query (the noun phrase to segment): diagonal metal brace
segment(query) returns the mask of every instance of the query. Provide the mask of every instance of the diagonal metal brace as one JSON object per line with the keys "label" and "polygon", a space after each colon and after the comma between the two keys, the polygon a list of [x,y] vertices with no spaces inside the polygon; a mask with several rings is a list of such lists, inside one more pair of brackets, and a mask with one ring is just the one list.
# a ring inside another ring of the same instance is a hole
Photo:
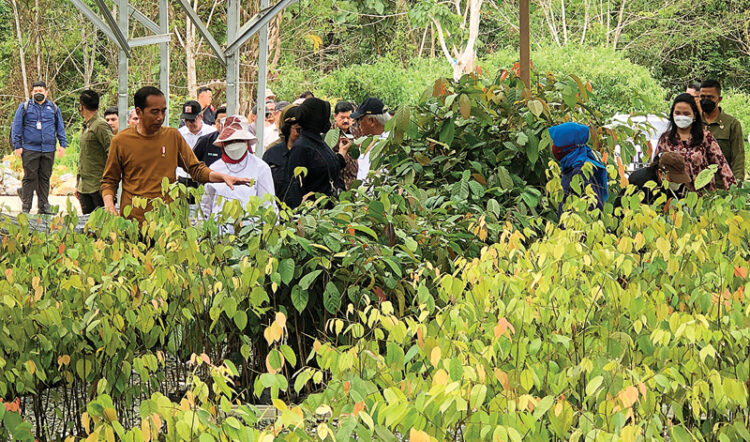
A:
{"label": "diagonal metal brace", "polygon": [[71,0],[75,7],[98,28],[98,30],[105,34],[108,38],[117,43],[117,39],[114,34],[108,26],[100,19],[98,15],[91,10],[83,1],[79,0]]}
{"label": "diagonal metal brace", "polygon": [[227,45],[226,53],[231,53],[235,51],[251,37],[260,30],[263,26],[268,24],[275,16],[285,8],[295,3],[300,0],[281,0],[273,6],[262,11],[254,16],[240,28],[235,39]]}
{"label": "diagonal metal brace", "polygon": [[135,19],[145,27],[155,34],[161,34],[161,30],[159,26],[147,16],[137,9],[133,5],[129,3],[129,9]]}
{"label": "diagonal metal brace", "polygon": [[196,27],[200,33],[207,41],[209,45],[222,64],[226,66],[226,58],[225,53],[195,12],[187,0],[178,0],[179,4]]}
{"label": "diagonal metal brace", "polygon": [[121,50],[125,52],[128,58],[130,57],[130,47],[128,43],[127,39],[122,33],[110,11],[104,1],[105,0],[96,0],[97,5],[98,4],[100,11],[104,16],[109,25],[110,29],[115,36],[115,40],[118,44]]}

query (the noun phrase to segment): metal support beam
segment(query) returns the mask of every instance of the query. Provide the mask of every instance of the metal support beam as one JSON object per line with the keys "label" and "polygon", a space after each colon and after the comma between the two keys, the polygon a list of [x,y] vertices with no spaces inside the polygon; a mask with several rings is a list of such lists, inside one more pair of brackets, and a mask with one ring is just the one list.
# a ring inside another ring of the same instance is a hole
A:
{"label": "metal support beam", "polygon": [[[226,51],[226,67],[227,71],[226,78],[226,91],[227,115],[232,115],[236,114],[239,107],[239,51]],[[228,0],[227,19],[227,41],[231,41],[236,35],[239,22],[239,0]]]}
{"label": "metal support beam", "polygon": [[[100,11],[104,16],[110,27],[121,50],[125,52],[128,57],[130,56],[130,48],[126,37],[121,30],[121,21],[119,27],[112,14],[105,4],[104,0],[95,0],[99,7]],[[127,2],[118,1],[118,8],[125,8],[124,11],[125,16],[127,17]],[[124,12],[118,11],[121,17]]]}
{"label": "metal support beam", "polygon": [[155,34],[159,34],[162,32],[159,25],[154,22],[147,16],[141,12],[134,6],[130,3],[129,9],[132,14],[133,18],[140,23],[145,27]]}
{"label": "metal support beam", "polygon": [[[259,28],[259,54],[257,72],[258,77],[257,88],[256,111],[256,131],[257,141],[255,147],[255,153],[258,157],[262,157],[264,150],[265,112],[265,104],[266,98],[265,93],[267,78],[268,38],[268,21],[273,17],[268,10],[262,17],[268,17],[268,20],[260,19],[257,23],[265,22]],[[261,10],[268,8],[269,0],[261,0]],[[233,48],[238,51],[241,44],[239,40],[233,40],[238,43]],[[254,27],[250,26],[247,33]],[[283,3],[286,0],[282,0],[279,4]]]}
{"label": "metal support beam", "polygon": [[[118,52],[118,115],[126,117],[119,119],[120,130],[124,130],[127,126],[128,96],[128,84],[129,54],[122,46]],[[129,20],[128,9],[128,0],[116,0],[118,8],[118,22],[115,26],[120,35],[128,35]],[[103,4],[103,0],[99,0]],[[127,49],[127,41],[125,46]]]}
{"label": "metal support beam", "polygon": [[268,5],[268,1],[261,1],[261,13],[257,14],[241,27],[237,34],[236,39],[228,40],[227,53],[237,49],[264,26],[267,26],[270,21],[280,12],[285,8],[297,2],[299,0],[281,0],[269,9]]}
{"label": "metal support beam", "polygon": [[159,34],[155,35],[140,37],[132,38],[128,41],[130,48],[134,47],[143,46],[154,44],[159,44],[170,41],[171,34]]}
{"label": "metal support beam", "polygon": [[519,12],[520,44],[520,76],[527,89],[530,87],[530,21],[529,12],[529,0],[520,0]]}
{"label": "metal support beam", "polygon": [[[167,105],[167,109],[164,122],[164,126],[169,126],[170,82],[170,64],[169,41],[160,43],[160,88],[166,97]],[[168,14],[169,10],[168,5],[168,0],[159,0],[159,29],[162,34],[170,35],[169,26],[169,21]]]}
{"label": "metal support beam", "polygon": [[[226,65],[227,63],[225,53],[195,12],[187,0],[178,0],[178,3],[186,13],[188,17],[193,23],[201,34],[207,41],[209,45],[222,64]],[[237,14],[233,14],[227,13],[227,20],[229,21],[233,19],[237,21],[236,15],[240,13],[237,7]]]}
{"label": "metal support beam", "polygon": [[117,43],[117,39],[115,35],[107,25],[101,20],[97,14],[92,11],[89,7],[80,0],[71,0],[74,6],[93,24],[103,33],[110,39],[116,43]]}

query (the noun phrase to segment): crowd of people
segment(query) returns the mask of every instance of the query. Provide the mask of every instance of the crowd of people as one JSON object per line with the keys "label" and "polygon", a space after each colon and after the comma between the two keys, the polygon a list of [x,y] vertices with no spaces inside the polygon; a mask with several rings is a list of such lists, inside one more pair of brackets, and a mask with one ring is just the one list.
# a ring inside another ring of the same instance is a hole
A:
{"label": "crowd of people", "polygon": [[[148,86],[140,89],[134,94],[134,107],[128,111],[125,128],[120,131],[120,117],[116,107],[107,108],[99,117],[100,97],[94,90],[84,90],[79,97],[79,112],[83,120],[80,144],[76,192],[83,213],[87,214],[100,207],[142,221],[154,198],[162,198],[161,184],[163,178],[192,187],[205,184],[205,194],[199,203],[205,216],[217,213],[226,200],[238,200],[245,206],[252,197],[261,197],[269,206],[281,201],[294,209],[315,193],[333,196],[367,179],[371,164],[369,151],[349,154],[356,140],[365,136],[387,138],[386,125],[391,116],[385,104],[377,98],[369,98],[358,105],[343,100],[334,106],[306,91],[292,102],[278,101],[271,90],[266,90],[262,118],[258,118],[260,106],[254,106],[248,119],[241,115],[227,115],[226,106],[213,107],[213,90],[204,86],[197,91],[197,99],[183,103],[179,128],[164,126],[167,104],[165,96],[158,88]],[[721,109],[721,85],[715,81],[707,81],[674,98],[669,115],[669,129],[660,137],[651,165],[631,174],[631,183],[647,192],[647,200],[653,201],[653,194],[644,183],[650,181],[665,182],[675,197],[694,189],[696,176],[712,165],[716,165],[716,177],[701,192],[728,187],[744,180],[744,145],[740,123]],[[33,84],[32,97],[18,106],[13,123],[11,141],[23,163],[24,175],[20,194],[23,212],[29,212],[36,192],[39,213],[49,213],[48,192],[55,154],[63,155],[68,144],[59,108],[47,97],[47,85],[40,81]],[[563,188],[570,194],[572,178],[580,176],[593,187],[600,208],[608,198],[606,167],[588,147],[589,128],[577,123],[566,123],[550,128],[554,157],[561,163]],[[262,159],[254,154],[257,128],[262,124],[265,149]],[[145,208],[132,207],[133,198],[145,198]],[[117,210],[116,195],[120,186],[122,190]],[[583,173],[588,162],[594,173]]]}

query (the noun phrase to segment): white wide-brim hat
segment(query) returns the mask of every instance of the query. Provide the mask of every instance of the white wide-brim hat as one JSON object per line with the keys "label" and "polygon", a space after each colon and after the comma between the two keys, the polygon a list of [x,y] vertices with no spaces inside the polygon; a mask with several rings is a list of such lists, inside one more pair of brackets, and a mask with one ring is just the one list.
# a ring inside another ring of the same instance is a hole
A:
{"label": "white wide-brim hat", "polygon": [[223,128],[221,131],[214,144],[217,145],[234,141],[253,141],[258,138],[250,132],[248,120],[244,116],[238,115],[233,115],[226,118]]}

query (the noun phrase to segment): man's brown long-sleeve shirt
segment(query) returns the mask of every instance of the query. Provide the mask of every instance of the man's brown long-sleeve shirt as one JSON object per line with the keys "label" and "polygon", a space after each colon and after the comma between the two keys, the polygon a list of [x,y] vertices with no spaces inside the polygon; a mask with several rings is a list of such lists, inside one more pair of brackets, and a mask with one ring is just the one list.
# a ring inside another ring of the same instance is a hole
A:
{"label": "man's brown long-sleeve shirt", "polygon": [[[203,163],[198,160],[176,128],[162,127],[155,135],[145,136],[130,128],[120,132],[112,140],[106,167],[101,182],[101,196],[115,195],[120,181],[122,181],[122,200],[119,205],[121,216],[125,207],[131,205],[133,196],[145,198],[149,200],[162,197],[161,184],[163,178],[167,177],[170,183],[176,182],[176,169],[178,165],[186,170],[195,181],[202,183],[209,182],[210,169]],[[129,218],[136,218],[140,223],[144,221],[144,210],[133,208]]]}

